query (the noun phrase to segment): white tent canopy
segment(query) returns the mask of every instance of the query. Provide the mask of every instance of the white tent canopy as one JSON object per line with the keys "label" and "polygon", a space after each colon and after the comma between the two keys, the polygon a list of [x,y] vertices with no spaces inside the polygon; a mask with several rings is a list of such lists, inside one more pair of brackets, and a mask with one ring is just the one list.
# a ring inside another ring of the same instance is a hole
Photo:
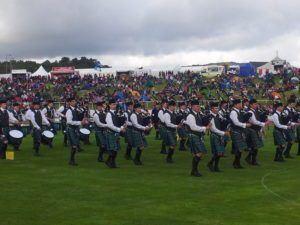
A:
{"label": "white tent canopy", "polygon": [[49,73],[44,69],[42,65],[37,69],[39,70],[37,70],[32,74],[30,75],[34,77],[35,76],[49,76]]}

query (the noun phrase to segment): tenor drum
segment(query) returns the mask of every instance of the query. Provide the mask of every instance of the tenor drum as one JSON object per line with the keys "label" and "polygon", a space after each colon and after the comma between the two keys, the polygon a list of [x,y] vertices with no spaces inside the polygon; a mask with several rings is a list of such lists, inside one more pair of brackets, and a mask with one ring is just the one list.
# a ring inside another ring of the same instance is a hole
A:
{"label": "tenor drum", "polygon": [[18,130],[11,130],[9,133],[9,143],[13,145],[20,145],[24,136],[22,132]]}
{"label": "tenor drum", "polygon": [[89,138],[90,132],[91,134],[90,130],[89,130],[85,128],[81,128],[79,131],[79,136],[81,141],[83,141],[83,142],[88,140]]}
{"label": "tenor drum", "polygon": [[48,130],[46,130],[42,132],[42,140],[41,140],[43,144],[47,144],[45,145],[51,144],[54,137],[54,133]]}

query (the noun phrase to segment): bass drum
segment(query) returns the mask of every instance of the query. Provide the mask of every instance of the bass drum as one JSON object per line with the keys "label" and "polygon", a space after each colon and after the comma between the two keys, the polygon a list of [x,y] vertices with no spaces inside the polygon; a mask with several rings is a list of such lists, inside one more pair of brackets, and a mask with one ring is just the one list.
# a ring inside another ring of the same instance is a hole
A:
{"label": "bass drum", "polygon": [[42,132],[42,143],[47,145],[51,144],[54,137],[54,133],[48,130],[46,130]]}

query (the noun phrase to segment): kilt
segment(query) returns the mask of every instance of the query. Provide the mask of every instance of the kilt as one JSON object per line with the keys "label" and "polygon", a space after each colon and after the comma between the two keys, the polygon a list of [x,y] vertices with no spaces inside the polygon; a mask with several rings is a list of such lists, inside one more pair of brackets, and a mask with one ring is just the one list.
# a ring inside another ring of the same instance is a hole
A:
{"label": "kilt", "polygon": [[232,143],[234,146],[234,153],[240,152],[247,149],[248,147],[246,142],[246,138],[244,132],[244,131],[237,129],[232,129],[231,131],[231,135]]}
{"label": "kilt", "polygon": [[246,139],[246,143],[249,149],[250,147],[251,149],[251,144],[252,146],[251,141],[252,141],[251,138],[251,133],[250,128],[245,128],[243,132],[244,132],[244,135]]}
{"label": "kilt", "polygon": [[103,129],[99,128],[96,128],[95,134],[96,142],[98,147],[101,146],[105,146],[106,144],[106,136],[105,129],[101,128]]}
{"label": "kilt", "polygon": [[177,142],[176,129],[173,130],[169,129],[166,128],[164,132],[164,139],[166,146],[176,146]]}
{"label": "kilt", "polygon": [[295,136],[295,132],[294,128],[291,128],[283,131],[286,138],[286,141],[289,142],[294,142],[296,137]]}
{"label": "kilt", "polygon": [[297,142],[300,143],[300,127],[299,125],[296,129],[297,137]]}
{"label": "kilt", "polygon": [[274,128],[273,133],[274,141],[274,145],[278,146],[279,145],[284,145],[286,144],[286,140],[284,132]]}
{"label": "kilt", "polygon": [[71,147],[76,146],[78,146],[80,144],[79,141],[79,130],[80,129],[76,128],[67,127],[67,136],[70,143]]}
{"label": "kilt", "polygon": [[33,135],[33,140],[34,144],[40,144],[41,142],[42,134],[42,130],[39,130],[35,128],[33,130],[32,137]]}
{"label": "kilt", "polygon": [[191,153],[195,154],[200,153],[206,154],[207,152],[207,150],[204,144],[203,138],[202,134],[197,135],[192,133],[188,133],[188,144],[190,148]]}
{"label": "kilt", "polygon": [[162,139],[164,143],[165,137],[166,129],[163,125],[159,125],[159,130],[160,136]]}
{"label": "kilt", "polygon": [[133,128],[131,127],[127,127],[125,134],[125,143],[129,143],[127,144],[132,145],[133,144],[133,140],[131,139],[133,139],[132,134]]}
{"label": "kilt", "polygon": [[144,134],[143,131],[139,131],[134,129],[133,128],[131,132],[132,138],[132,147],[137,148],[142,148],[147,147],[147,142]]}
{"label": "kilt", "polygon": [[225,139],[224,135],[223,137],[217,134],[213,133],[211,133],[210,138],[210,142],[211,146],[212,154],[221,154],[225,152]]}
{"label": "kilt", "polygon": [[248,147],[256,149],[262,148],[264,146],[263,143],[263,142],[260,132],[253,129],[248,129]]}
{"label": "kilt", "polygon": [[106,134],[106,147],[108,151],[119,151],[120,149],[119,137],[119,133],[112,131],[107,129]]}
{"label": "kilt", "polygon": [[0,129],[2,130],[2,135],[3,135],[7,138],[9,138],[9,134],[10,128],[8,127]]}
{"label": "kilt", "polygon": [[180,139],[186,139],[187,137],[187,132],[185,128],[183,127],[181,127],[177,129],[178,134]]}

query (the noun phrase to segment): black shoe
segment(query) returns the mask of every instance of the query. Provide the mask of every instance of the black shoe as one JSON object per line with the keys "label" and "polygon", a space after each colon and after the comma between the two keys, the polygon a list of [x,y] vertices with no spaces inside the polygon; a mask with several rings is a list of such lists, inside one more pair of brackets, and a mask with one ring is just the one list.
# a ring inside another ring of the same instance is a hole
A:
{"label": "black shoe", "polygon": [[197,171],[192,171],[191,174],[191,176],[200,177],[203,175],[201,174]]}
{"label": "black shoe", "polygon": [[256,162],[252,162],[252,165],[255,166],[260,166],[260,164],[255,161]]}
{"label": "black shoe", "polygon": [[70,160],[69,165],[74,166],[78,166],[77,162],[76,164],[75,161],[71,161]]}
{"label": "black shoe", "polygon": [[160,152],[160,154],[167,154],[167,151],[162,149]]}
{"label": "black shoe", "polygon": [[103,158],[101,157],[99,157],[97,161],[100,162],[104,162]]}
{"label": "black shoe", "polygon": [[207,165],[207,166],[211,172],[214,172],[214,168],[212,163],[210,161]]}
{"label": "black shoe", "polygon": [[215,167],[214,170],[214,172],[220,172],[222,171],[218,168],[220,167]]}
{"label": "black shoe", "polygon": [[42,156],[37,152],[33,154],[35,155],[34,156],[38,157]]}
{"label": "black shoe", "polygon": [[105,163],[109,168],[113,168],[113,166],[111,162],[110,161],[106,161]]}
{"label": "black shoe", "polygon": [[293,159],[295,157],[293,157],[289,154],[285,154],[285,158],[289,159]]}
{"label": "black shoe", "polygon": [[125,154],[125,156],[124,156],[126,160],[132,160],[132,159],[131,155]]}

